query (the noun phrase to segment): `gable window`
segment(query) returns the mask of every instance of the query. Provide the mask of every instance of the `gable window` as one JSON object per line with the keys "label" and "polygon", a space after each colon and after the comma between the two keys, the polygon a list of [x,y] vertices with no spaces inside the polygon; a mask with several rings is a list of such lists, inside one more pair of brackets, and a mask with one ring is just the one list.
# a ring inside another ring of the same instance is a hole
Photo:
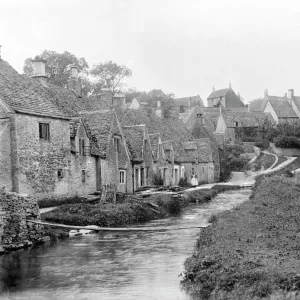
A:
{"label": "gable window", "polygon": [[114,137],[114,150],[119,153],[120,151],[120,138],[118,137]]}
{"label": "gable window", "polygon": [[79,155],[83,156],[84,154],[85,156],[85,139],[83,139],[79,138]]}
{"label": "gable window", "polygon": [[126,179],[126,171],[124,170],[120,170],[119,173],[119,182],[122,184],[124,184]]}
{"label": "gable window", "polygon": [[237,128],[238,126],[238,122],[236,120],[235,125]]}
{"label": "gable window", "polygon": [[49,123],[39,123],[39,135],[40,139],[45,140],[50,140],[50,132]]}

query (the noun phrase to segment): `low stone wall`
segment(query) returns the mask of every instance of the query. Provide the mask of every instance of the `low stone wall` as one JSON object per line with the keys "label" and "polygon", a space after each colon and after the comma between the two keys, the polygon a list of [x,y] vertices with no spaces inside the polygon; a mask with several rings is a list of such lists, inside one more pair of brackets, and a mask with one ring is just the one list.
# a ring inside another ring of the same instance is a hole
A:
{"label": "low stone wall", "polygon": [[276,155],[281,156],[299,157],[300,157],[300,149],[298,148],[277,148],[274,143],[271,143],[270,146],[272,150],[273,150]]}
{"label": "low stone wall", "polygon": [[31,196],[20,195],[20,194],[9,192],[5,192],[3,188],[0,191],[0,252],[7,250],[11,250],[30,246],[34,243],[40,242],[44,240],[43,226],[36,224],[31,224],[26,222],[27,219],[40,220],[39,208],[36,200]]}

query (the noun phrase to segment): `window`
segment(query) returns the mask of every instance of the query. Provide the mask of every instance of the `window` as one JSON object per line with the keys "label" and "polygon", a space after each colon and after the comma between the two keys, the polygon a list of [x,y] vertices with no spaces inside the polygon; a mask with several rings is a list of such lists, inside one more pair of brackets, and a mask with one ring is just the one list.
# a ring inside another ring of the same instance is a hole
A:
{"label": "window", "polygon": [[79,155],[83,155],[81,156],[85,155],[84,151],[85,147],[85,140],[80,138],[79,139]]}
{"label": "window", "polygon": [[62,169],[58,169],[57,174],[57,175],[59,179],[62,178],[63,178],[63,170]]}
{"label": "window", "polygon": [[82,169],[84,170],[81,170],[81,174],[82,182],[85,183],[86,181],[86,170]]}
{"label": "window", "polygon": [[119,182],[122,184],[126,183],[125,182],[126,171],[124,170],[120,170],[119,173]]}
{"label": "window", "polygon": [[157,156],[162,157],[163,150],[162,149],[162,144],[159,144],[158,148],[159,147],[158,149],[159,155]]}
{"label": "window", "polygon": [[238,122],[235,122],[235,126],[238,127]]}
{"label": "window", "polygon": [[114,147],[115,151],[119,153],[120,151],[120,138],[118,137],[114,137]]}
{"label": "window", "polygon": [[40,139],[45,140],[50,140],[50,134],[49,123],[39,123],[39,135]]}

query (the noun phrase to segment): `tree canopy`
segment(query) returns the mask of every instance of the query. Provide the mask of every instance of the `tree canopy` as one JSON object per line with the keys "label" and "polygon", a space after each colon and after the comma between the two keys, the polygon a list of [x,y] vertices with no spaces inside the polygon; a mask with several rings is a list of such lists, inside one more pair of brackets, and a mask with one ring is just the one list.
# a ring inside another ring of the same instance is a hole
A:
{"label": "tree canopy", "polygon": [[[41,57],[47,61],[46,68],[46,74],[50,83],[63,87],[67,87],[67,82],[70,76],[70,65],[76,65],[81,73],[83,84],[84,92],[86,89],[86,94],[90,88],[90,84],[86,78],[88,72],[88,68],[89,68],[88,64],[84,58],[78,58],[73,54],[66,51],[62,53],[58,53],[54,51],[45,50],[40,54],[36,56]],[[31,63],[32,58],[26,58],[23,69],[24,73],[30,76],[33,74],[32,61]]]}
{"label": "tree canopy", "polygon": [[124,85],[124,84],[123,80],[128,77],[132,77],[132,72],[129,68],[124,65],[118,65],[118,64],[111,61],[105,61],[107,62],[97,64],[90,70],[90,74],[94,76],[96,78],[96,82],[112,90],[113,95],[116,93],[121,92]]}

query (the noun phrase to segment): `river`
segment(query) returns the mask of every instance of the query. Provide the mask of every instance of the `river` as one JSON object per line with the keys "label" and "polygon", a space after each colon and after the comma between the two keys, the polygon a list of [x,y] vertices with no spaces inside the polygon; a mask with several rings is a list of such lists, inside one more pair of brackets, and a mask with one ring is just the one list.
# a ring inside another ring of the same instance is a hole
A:
{"label": "river", "polygon": [[[186,258],[193,253],[195,243],[199,229],[172,230],[164,232],[118,233],[101,233],[69,238],[50,245],[45,245],[29,249],[16,251],[0,257],[0,300],[13,299],[39,300],[48,299],[79,300],[88,299],[115,300],[119,299],[126,300],[155,300],[186,300],[191,299],[180,288],[180,274],[183,270],[183,264]],[[248,199],[251,192],[249,189],[224,192],[208,203],[189,206],[180,216],[149,222],[143,226],[198,226],[207,224],[209,216],[218,212],[230,209]]]}

